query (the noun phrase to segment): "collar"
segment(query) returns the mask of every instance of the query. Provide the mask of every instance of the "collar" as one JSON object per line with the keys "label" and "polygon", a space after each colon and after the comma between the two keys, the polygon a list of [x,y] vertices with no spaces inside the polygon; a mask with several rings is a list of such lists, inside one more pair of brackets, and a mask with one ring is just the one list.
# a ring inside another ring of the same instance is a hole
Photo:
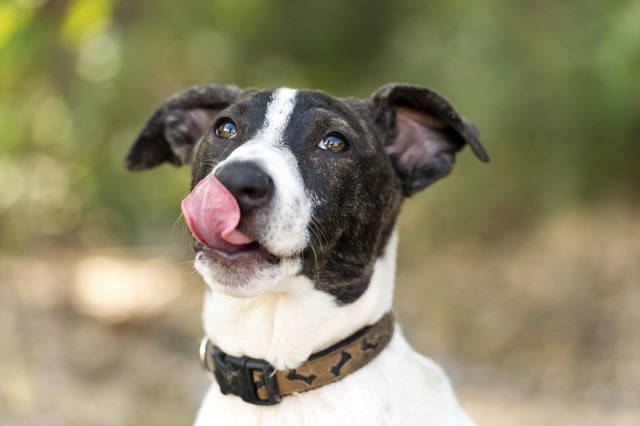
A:
{"label": "collar", "polygon": [[225,353],[215,346],[205,336],[200,346],[200,357],[205,370],[212,372],[223,394],[233,394],[241,397],[244,401],[258,405],[273,405],[279,403],[284,396],[314,389],[334,382],[359,369],[375,358],[389,343],[393,334],[394,326],[393,316],[389,311],[377,322],[361,329],[345,339],[328,348],[314,354],[296,368],[285,370],[277,370],[265,360],[232,356]]}

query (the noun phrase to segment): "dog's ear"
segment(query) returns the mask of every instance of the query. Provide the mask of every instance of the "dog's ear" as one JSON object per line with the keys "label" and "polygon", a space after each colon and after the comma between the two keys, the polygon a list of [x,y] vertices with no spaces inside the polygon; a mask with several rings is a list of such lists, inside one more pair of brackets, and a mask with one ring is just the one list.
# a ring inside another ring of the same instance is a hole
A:
{"label": "dog's ear", "polygon": [[469,144],[475,155],[484,162],[490,161],[488,155],[478,140],[478,132],[474,125],[460,117],[451,104],[438,94],[426,88],[416,86],[391,84],[382,87],[374,93],[370,99],[377,124],[385,127],[389,135],[385,148],[402,182],[404,195],[410,196],[430,185],[450,172],[455,160],[455,155],[465,144]]}
{"label": "dog's ear", "polygon": [[156,166],[164,162],[168,162],[178,166],[191,163],[195,146],[218,113],[234,102],[243,92],[235,86],[201,85],[192,87],[172,97],[156,110],[147,122],[127,153],[125,160],[125,167],[132,171],[143,170]]}

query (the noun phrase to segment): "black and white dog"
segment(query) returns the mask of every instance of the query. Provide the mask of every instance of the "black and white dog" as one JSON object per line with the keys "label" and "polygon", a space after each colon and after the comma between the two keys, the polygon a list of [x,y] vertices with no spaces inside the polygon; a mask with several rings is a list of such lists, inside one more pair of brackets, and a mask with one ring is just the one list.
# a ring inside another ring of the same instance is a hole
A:
{"label": "black and white dog", "polygon": [[285,88],[262,90],[210,85],[193,87],[168,100],[151,117],[128,153],[126,164],[130,170],[143,170],[164,162],[192,166],[192,190],[181,206],[188,225],[195,237],[196,268],[208,285],[203,316],[207,339],[203,347],[203,358],[216,377],[201,407],[195,425],[473,425],[459,405],[444,372],[430,360],[411,350],[391,315],[397,241],[394,226],[403,200],[451,172],[456,152],[467,143],[478,158],[489,161],[472,124],[462,119],[448,102],[430,89],[407,85],[385,85],[367,99],[338,99],[323,92]]}

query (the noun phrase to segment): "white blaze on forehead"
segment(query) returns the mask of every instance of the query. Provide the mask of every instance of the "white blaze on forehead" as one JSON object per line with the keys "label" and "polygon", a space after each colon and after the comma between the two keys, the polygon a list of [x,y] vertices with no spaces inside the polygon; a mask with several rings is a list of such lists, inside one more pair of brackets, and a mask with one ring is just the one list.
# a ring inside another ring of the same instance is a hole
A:
{"label": "white blaze on forehead", "polygon": [[260,140],[266,137],[270,139],[274,142],[280,141],[280,137],[284,132],[288,124],[295,105],[295,98],[298,90],[287,88],[282,88],[275,91],[269,104],[268,105],[264,123],[255,138],[256,140]]}

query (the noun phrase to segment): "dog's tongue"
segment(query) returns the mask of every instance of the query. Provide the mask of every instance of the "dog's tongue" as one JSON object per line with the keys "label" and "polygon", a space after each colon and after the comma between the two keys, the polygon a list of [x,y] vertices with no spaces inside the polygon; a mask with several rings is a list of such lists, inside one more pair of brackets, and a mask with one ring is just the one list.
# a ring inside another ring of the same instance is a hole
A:
{"label": "dog's tongue", "polygon": [[217,247],[230,244],[236,246],[248,244],[254,242],[252,238],[236,229],[240,221],[240,209],[236,200],[223,184],[212,174],[211,174],[196,185],[192,191],[182,202],[181,206],[187,225],[195,237],[204,244],[210,247]]}

